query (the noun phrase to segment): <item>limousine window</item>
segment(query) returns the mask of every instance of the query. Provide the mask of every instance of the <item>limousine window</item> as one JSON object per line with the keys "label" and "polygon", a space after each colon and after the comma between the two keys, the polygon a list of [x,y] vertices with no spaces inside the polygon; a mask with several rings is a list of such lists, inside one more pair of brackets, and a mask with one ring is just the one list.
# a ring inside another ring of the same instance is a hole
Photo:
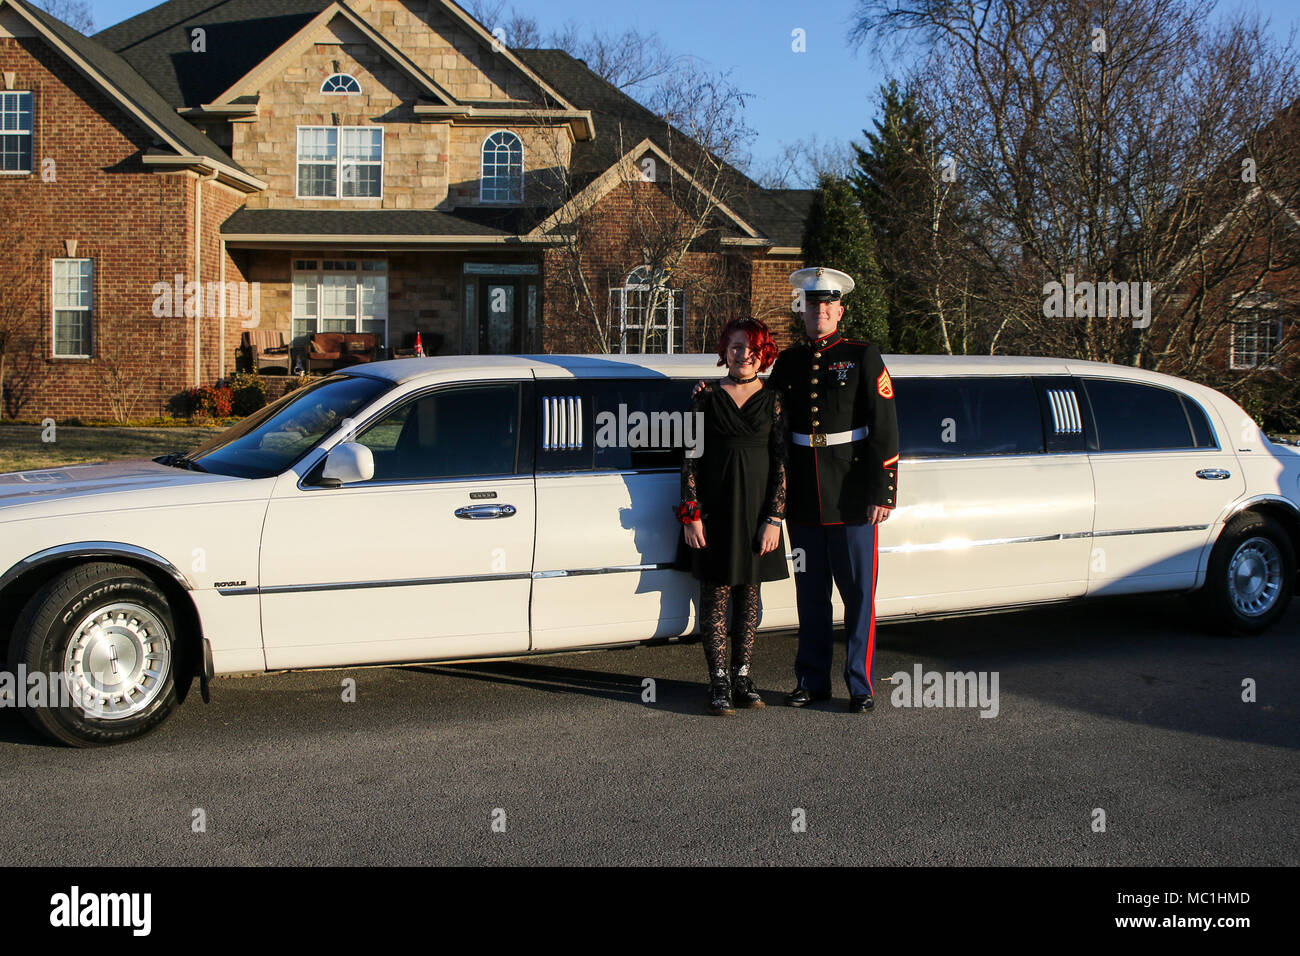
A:
{"label": "limousine window", "polygon": [[[682,434],[695,380],[687,382],[663,379],[623,380],[596,383],[592,395],[593,404],[592,433],[596,437],[601,413],[609,413],[605,421],[621,422],[624,414],[628,423],[626,437],[638,443],[608,445],[604,442],[595,442],[595,468],[617,470],[665,468],[680,468],[682,460]],[[644,437],[633,427],[640,421],[645,421]],[[652,440],[658,443],[652,446],[644,443]],[[633,417],[633,413],[640,413],[642,417]]]}
{"label": "limousine window", "polygon": [[1187,413],[1179,394],[1173,390],[1132,382],[1084,378],[1084,383],[1091,407],[1098,448],[1102,452],[1186,448],[1197,447]]}
{"label": "limousine window", "polygon": [[1035,454],[1044,453],[1042,422],[1036,391],[1029,377],[908,378],[895,378],[895,402],[899,425],[901,457],[932,457]]}
{"label": "limousine window", "polygon": [[1192,427],[1195,443],[1198,448],[1217,448],[1218,444],[1211,426],[1204,411],[1198,403],[1185,395],[1180,396]]}
{"label": "limousine window", "polygon": [[369,427],[355,440],[371,449],[375,466],[374,481],[398,481],[511,474],[515,472],[516,448],[519,429],[518,386],[512,383],[440,389],[403,403]]}
{"label": "limousine window", "polygon": [[376,378],[338,375],[328,377],[291,392],[236,424],[186,456],[186,461],[196,463],[201,470],[230,476],[254,478],[270,477],[282,473],[339,426],[392,387],[392,382]]}
{"label": "limousine window", "polygon": [[[682,433],[692,389],[697,380],[652,379],[589,380],[550,385],[538,390],[538,471],[546,472],[679,468],[682,460]],[[663,434],[665,422],[669,425],[667,436]]]}

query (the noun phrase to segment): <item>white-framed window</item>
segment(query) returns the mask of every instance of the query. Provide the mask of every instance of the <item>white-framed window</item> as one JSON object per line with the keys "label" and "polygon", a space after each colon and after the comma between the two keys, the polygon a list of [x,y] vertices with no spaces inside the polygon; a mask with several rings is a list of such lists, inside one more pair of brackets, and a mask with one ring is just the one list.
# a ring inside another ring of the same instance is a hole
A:
{"label": "white-framed window", "polygon": [[32,172],[33,134],[33,94],[29,91],[2,91],[0,95],[0,174],[27,174]]}
{"label": "white-framed window", "polygon": [[383,129],[378,127],[332,126],[302,126],[297,128],[297,198],[383,198]]}
{"label": "white-framed window", "polygon": [[507,130],[498,130],[488,135],[483,144],[482,155],[480,200],[484,202],[519,203],[523,198],[523,146],[519,136]]}
{"label": "white-framed window", "polygon": [[93,300],[93,261],[89,259],[60,258],[52,260],[52,353],[54,357],[90,358],[92,354]]}
{"label": "white-framed window", "polygon": [[627,354],[647,353],[683,353],[686,297],[684,291],[670,287],[663,275],[654,275],[650,266],[642,266],[633,270],[626,278],[623,287],[610,289],[611,307],[620,324],[620,351]]}
{"label": "white-framed window", "polygon": [[321,93],[335,95],[359,94],[362,90],[359,83],[351,74],[341,73],[335,73],[326,78],[321,87]]}
{"label": "white-framed window", "polygon": [[1231,326],[1230,365],[1231,369],[1275,368],[1278,348],[1282,340],[1284,314],[1281,301],[1272,293],[1257,292],[1236,294],[1231,310]]}
{"label": "white-framed window", "polygon": [[388,338],[388,310],[387,261],[380,259],[294,259],[292,282],[292,329],[295,343],[314,332],[363,332],[376,334],[379,346],[386,346]]}

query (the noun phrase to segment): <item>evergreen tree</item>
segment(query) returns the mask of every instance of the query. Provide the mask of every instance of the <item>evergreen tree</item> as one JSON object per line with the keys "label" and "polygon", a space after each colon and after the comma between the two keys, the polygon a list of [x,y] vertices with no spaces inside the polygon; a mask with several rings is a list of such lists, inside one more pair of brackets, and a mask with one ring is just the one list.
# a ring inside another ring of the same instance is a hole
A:
{"label": "evergreen tree", "polygon": [[[840,328],[846,336],[873,342],[884,352],[892,351],[887,318],[887,304],[884,296],[871,226],[858,203],[848,179],[823,174],[819,181],[806,223],[802,244],[806,265],[839,269],[855,279],[855,290],[844,299],[845,313]],[[798,316],[798,328],[802,334],[802,316]]]}
{"label": "evergreen tree", "polygon": [[938,350],[927,298],[915,273],[918,250],[924,247],[927,237],[918,233],[928,218],[922,207],[931,191],[931,161],[936,151],[928,120],[922,114],[913,91],[900,89],[896,80],[882,86],[883,116],[874,122],[875,131],[863,130],[867,147],[852,143],[856,156],[855,169],[850,178],[853,191],[872,227],[885,297],[890,341],[896,352],[929,352]]}

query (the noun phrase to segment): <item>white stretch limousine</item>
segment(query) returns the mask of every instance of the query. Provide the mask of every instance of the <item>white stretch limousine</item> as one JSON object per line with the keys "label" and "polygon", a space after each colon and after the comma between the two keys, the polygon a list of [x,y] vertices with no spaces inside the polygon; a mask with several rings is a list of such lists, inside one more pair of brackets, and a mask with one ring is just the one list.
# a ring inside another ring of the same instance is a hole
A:
{"label": "white stretch limousine", "polygon": [[[669,639],[694,632],[695,581],[674,569],[681,446],[692,434],[661,435],[655,448],[638,413],[686,411],[694,382],[719,374],[713,356],[466,356],[380,362],[331,375],[287,395],[188,455],[0,475],[0,633],[8,638],[9,683],[23,670],[65,685],[63,697],[23,711],[46,733],[77,746],[124,740],[158,725],[198,676],[205,697],[212,674],[372,663],[466,660]],[[1042,358],[891,356],[901,439],[899,505],[881,529],[877,610],[881,621],[956,614],[1125,592],[1194,591],[1225,631],[1257,631],[1279,620],[1294,593],[1300,529],[1300,452],[1268,442],[1238,405],[1214,390],[1159,374],[1103,364]],[[793,578],[763,585],[763,628],[796,625]]]}

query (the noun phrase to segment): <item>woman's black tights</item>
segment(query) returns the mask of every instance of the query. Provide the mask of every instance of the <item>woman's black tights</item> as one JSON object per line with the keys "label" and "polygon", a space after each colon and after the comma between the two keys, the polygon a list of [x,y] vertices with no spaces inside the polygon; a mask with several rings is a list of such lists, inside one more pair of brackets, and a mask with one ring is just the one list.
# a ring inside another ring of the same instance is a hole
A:
{"label": "woman's black tights", "polygon": [[704,647],[711,677],[724,676],[727,672],[727,609],[729,596],[733,604],[731,626],[731,672],[748,677],[759,616],[759,585],[727,585],[701,581],[700,615]]}

